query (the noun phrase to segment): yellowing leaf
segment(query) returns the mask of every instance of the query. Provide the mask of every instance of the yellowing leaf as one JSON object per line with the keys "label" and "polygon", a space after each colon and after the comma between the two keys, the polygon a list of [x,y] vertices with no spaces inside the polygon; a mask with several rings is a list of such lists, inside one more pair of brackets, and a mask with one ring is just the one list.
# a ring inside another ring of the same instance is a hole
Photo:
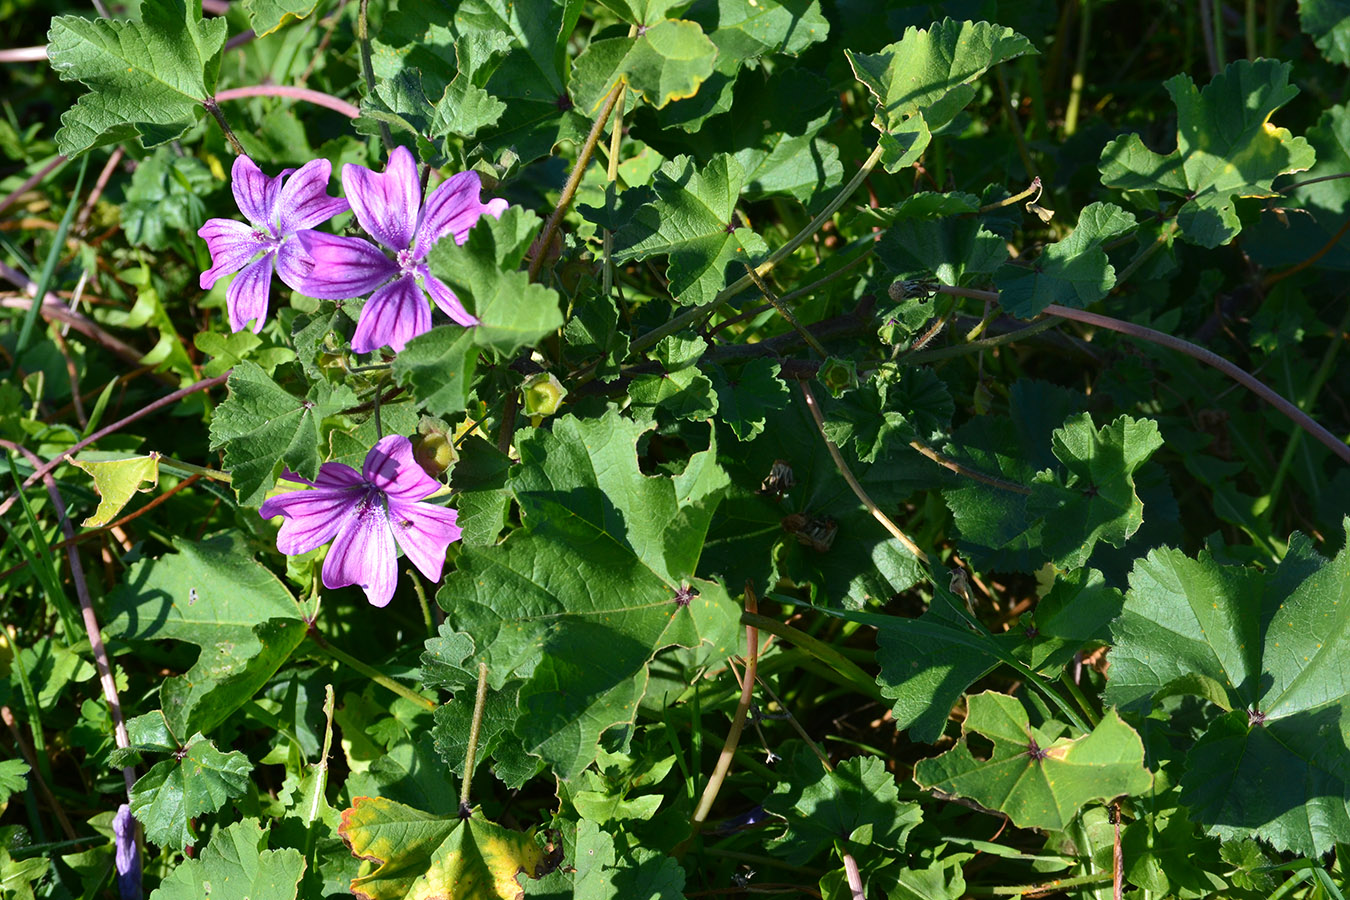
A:
{"label": "yellowing leaf", "polygon": [[339,833],[354,855],[377,864],[375,869],[351,881],[352,894],[364,900],[517,900],[525,895],[516,878],[522,871],[537,879],[557,867],[557,860],[534,840],[534,832],[519,832],[496,825],[475,813],[466,819],[442,818],[384,798],[356,797],[351,808],[343,812]]}
{"label": "yellowing leaf", "polygon": [[95,488],[101,499],[100,503],[94,514],[83,522],[82,526],[103,526],[113,519],[125,506],[136,492],[146,492],[157,485],[159,454],[153,452],[148,455],[108,461],[93,461],[73,460],[74,465],[86,471],[94,480]]}

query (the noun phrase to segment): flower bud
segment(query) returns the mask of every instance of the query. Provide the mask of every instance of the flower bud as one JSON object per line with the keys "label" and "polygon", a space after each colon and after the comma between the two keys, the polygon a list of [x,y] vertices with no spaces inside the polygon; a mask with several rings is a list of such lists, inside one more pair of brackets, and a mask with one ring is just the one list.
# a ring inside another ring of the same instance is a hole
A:
{"label": "flower bud", "polygon": [[418,427],[418,433],[413,439],[413,456],[418,465],[432,477],[438,477],[447,471],[459,458],[447,426],[438,420],[423,416]]}
{"label": "flower bud", "polygon": [[858,387],[858,378],[856,364],[851,360],[843,360],[831,357],[822,364],[817,376],[820,381],[830,392],[832,396],[838,398],[848,391]]}
{"label": "flower bud", "polygon": [[536,418],[551,416],[557,411],[566,397],[567,391],[552,373],[542,372],[529,377],[522,385],[522,406],[527,415]]}

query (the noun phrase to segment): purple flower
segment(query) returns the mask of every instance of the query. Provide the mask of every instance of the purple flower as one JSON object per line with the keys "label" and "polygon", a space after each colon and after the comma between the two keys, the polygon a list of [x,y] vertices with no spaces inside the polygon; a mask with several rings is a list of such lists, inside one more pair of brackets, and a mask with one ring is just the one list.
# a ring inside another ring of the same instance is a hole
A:
{"label": "purple flower", "polygon": [[305,232],[300,241],[315,264],[302,292],[317,298],[350,299],[375,291],[361,310],[351,349],[362,354],[387,345],[401,351],[408,340],[431,329],[431,315],[422,290],[455,322],[468,327],[478,323],[448,286],[431,274],[424,260],[431,247],[443,237],[452,236],[458,245],[465,243],[470,229],[484,212],[498,218],[509,204],[501,198],[481,203],[481,182],[477,173],[469,171],[454,175],[431,192],[423,206],[421,187],[412,153],[399,146],[390,155],[385,172],[379,174],[363,166],[348,164],[342,168],[342,184],[359,224],[395,257],[391,258],[378,246],[360,238]]}
{"label": "purple flower", "polygon": [[372,604],[381,608],[390,602],[397,582],[396,544],[432,582],[440,579],[448,545],[460,537],[456,510],[420,501],[441,487],[414,462],[411,442],[405,437],[392,434],[381,439],[367,454],[361,472],[341,463],[324,463],[313,483],[287,472],[283,477],[315,488],[287,493],[265,500],[260,509],[261,517],[285,516],[277,537],[278,550],[287,555],[303,554],[330,541],[334,542],[322,567],[322,582],[330,589],[359,583]]}
{"label": "purple flower", "polygon": [[132,814],[129,804],[124,803],[119,806],[112,823],[114,835],[115,863],[116,880],[119,894],[124,900],[140,900],[142,895],[141,862],[136,838],[137,824]]}
{"label": "purple flower", "polygon": [[211,218],[197,232],[206,241],[212,258],[212,267],[200,276],[200,287],[207,291],[222,277],[243,269],[227,289],[226,300],[232,331],[241,331],[250,319],[254,321],[253,332],[260,331],[265,321],[274,266],[283,283],[300,291],[311,265],[295,239],[296,233],[311,228],[349,209],[348,201],[326,194],[332,166],[328,160],[312,160],[297,171],[287,168],[274,178],[267,177],[250,158],[240,155],[233,161],[231,186],[239,207],[249,224],[229,219]]}

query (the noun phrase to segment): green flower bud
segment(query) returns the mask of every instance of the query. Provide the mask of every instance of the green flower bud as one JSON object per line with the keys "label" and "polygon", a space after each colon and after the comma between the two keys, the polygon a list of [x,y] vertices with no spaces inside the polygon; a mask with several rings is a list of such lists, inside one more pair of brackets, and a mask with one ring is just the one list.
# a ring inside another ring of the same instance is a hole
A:
{"label": "green flower bud", "polygon": [[830,392],[832,396],[838,398],[848,391],[858,387],[858,378],[856,364],[851,360],[843,360],[831,357],[824,362],[818,372],[818,379]]}
{"label": "green flower bud", "polygon": [[522,405],[526,414],[535,419],[554,415],[566,397],[567,391],[552,373],[538,373],[527,379],[522,386]]}
{"label": "green flower bud", "polygon": [[418,432],[412,439],[414,458],[420,467],[433,477],[438,477],[448,470],[459,458],[447,426],[439,420],[424,416],[419,423]]}

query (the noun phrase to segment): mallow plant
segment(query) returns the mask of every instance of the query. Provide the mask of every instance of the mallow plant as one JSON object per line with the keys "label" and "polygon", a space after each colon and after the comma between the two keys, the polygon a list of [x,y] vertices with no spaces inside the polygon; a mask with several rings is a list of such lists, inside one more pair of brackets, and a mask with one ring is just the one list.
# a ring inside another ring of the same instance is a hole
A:
{"label": "mallow plant", "polygon": [[809,0],[213,3],[148,0],[3,18],[7,115],[1,123],[1,296],[0,472],[0,898],[480,900],[797,896],[850,900],[987,897],[1343,898],[1350,848],[1350,419],[1343,239],[1350,223],[1344,84],[1350,22],[1329,4],[948,6]]}

